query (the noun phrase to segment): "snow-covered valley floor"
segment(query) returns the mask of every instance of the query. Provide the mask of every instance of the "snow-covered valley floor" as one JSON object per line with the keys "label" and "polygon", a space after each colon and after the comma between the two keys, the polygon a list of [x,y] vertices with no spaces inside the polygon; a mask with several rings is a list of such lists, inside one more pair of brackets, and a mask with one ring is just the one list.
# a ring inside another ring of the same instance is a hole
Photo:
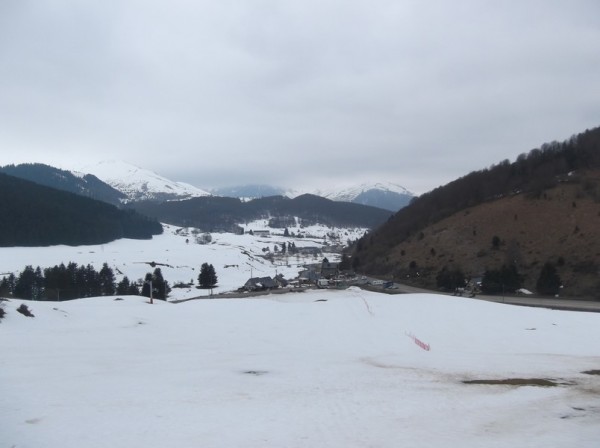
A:
{"label": "snow-covered valley floor", "polygon": [[[331,252],[331,246],[336,243],[346,244],[348,240],[355,240],[362,236],[366,229],[327,228],[323,226],[289,227],[290,237],[283,236],[284,229],[268,229],[266,221],[254,221],[245,225],[245,235],[226,233],[211,233],[211,244],[197,244],[194,229],[181,228],[164,224],[164,233],[149,240],[121,239],[107,244],[84,246],[16,247],[0,247],[0,278],[11,273],[17,276],[27,265],[40,266],[42,270],[63,263],[75,262],[79,265],[92,265],[99,271],[105,262],[113,269],[118,283],[125,275],[132,281],[141,281],[146,274],[159,267],[165,280],[172,286],[178,283],[197,283],[202,263],[213,264],[218,278],[218,284],[213,293],[236,291],[251,277],[273,277],[280,273],[287,279],[295,279],[306,264],[319,263],[326,256],[331,262],[339,259],[339,253]],[[175,300],[208,295],[210,291],[193,288],[173,288],[168,300]],[[318,256],[308,254],[284,255],[279,251],[284,244],[293,243],[298,249],[313,248],[321,251]],[[270,236],[251,235],[250,231],[269,230]],[[267,257],[270,253],[274,256],[271,262]]]}

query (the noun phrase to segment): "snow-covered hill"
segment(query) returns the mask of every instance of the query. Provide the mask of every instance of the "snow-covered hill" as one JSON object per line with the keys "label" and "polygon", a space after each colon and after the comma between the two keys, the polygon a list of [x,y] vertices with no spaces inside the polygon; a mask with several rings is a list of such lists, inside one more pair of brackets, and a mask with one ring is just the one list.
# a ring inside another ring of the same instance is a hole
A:
{"label": "snow-covered hill", "polygon": [[206,191],[186,183],[173,181],[153,172],[122,161],[112,161],[104,161],[97,164],[80,167],[78,171],[94,175],[109,185],[127,195],[129,201],[152,200],[164,200],[183,199],[211,195]]}
{"label": "snow-covered hill", "polygon": [[[463,298],[425,294],[390,296],[352,288],[344,291],[322,290],[254,298],[200,300],[171,304],[135,296],[93,298],[60,303],[26,302],[34,317],[25,317],[15,310],[25,302],[16,299],[5,303],[6,316],[0,323],[0,351],[2,355],[0,409],[1,419],[0,446],[57,448],[154,447],[298,448],[333,447],[596,448],[600,439],[598,393],[600,377],[591,373],[599,368],[597,344],[600,334],[597,314],[518,307]],[[479,379],[493,384],[465,384]]]}

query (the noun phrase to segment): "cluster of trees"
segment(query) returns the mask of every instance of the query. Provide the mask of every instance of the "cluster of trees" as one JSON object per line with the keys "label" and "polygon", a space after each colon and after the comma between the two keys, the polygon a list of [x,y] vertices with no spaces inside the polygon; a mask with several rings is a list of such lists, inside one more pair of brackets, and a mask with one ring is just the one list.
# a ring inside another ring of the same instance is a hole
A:
{"label": "cluster of trees", "polygon": [[[487,269],[483,276],[481,284],[481,291],[485,294],[495,295],[498,294],[510,294],[515,292],[522,288],[524,279],[515,265],[504,265],[499,269]],[[539,294],[546,295],[556,295],[559,291],[562,283],[555,266],[552,263],[548,262],[544,264],[536,283],[536,289]],[[436,275],[436,283],[438,288],[445,290],[452,291],[458,288],[465,287],[467,280],[465,275],[460,268],[449,269],[445,267]]]}
{"label": "cluster of trees", "polygon": [[0,247],[23,246],[44,246],[62,244],[72,245],[99,244],[105,243],[121,238],[149,239],[154,235],[162,233],[162,227],[159,222],[145,217],[131,210],[121,210],[114,206],[97,200],[39,185],[35,183],[0,173]]}
{"label": "cluster of trees", "polygon": [[[285,242],[281,243],[281,247],[280,251],[282,254],[286,254],[286,253],[294,255],[298,253],[299,253],[299,249],[298,249],[293,241],[289,241],[291,242]],[[276,245],[275,247],[274,245],[274,252],[278,252],[279,250]]]}
{"label": "cluster of trees", "polygon": [[453,291],[459,288],[465,287],[466,283],[466,277],[460,268],[449,269],[445,267],[436,275],[436,284],[438,288],[449,291]]}
{"label": "cluster of trees", "polygon": [[208,196],[179,201],[171,201],[159,203],[147,201],[133,203],[129,205],[145,215],[154,217],[162,222],[184,227],[196,227],[208,231],[229,231],[236,228],[242,223],[259,219],[269,219],[271,224],[280,228],[290,226],[296,221],[289,217],[298,217],[306,224],[319,223],[332,226],[365,227],[373,228],[379,226],[391,216],[392,212],[374,207],[359,204],[334,201],[317,196],[306,194],[292,199],[281,196],[266,197],[245,202],[235,198]]}
{"label": "cluster of trees", "polygon": [[141,294],[142,296],[155,298],[161,300],[166,300],[168,295],[171,290],[168,282],[164,279],[160,268],[156,268],[152,273],[147,273],[142,284]]}
{"label": "cluster of trees", "polygon": [[198,277],[198,282],[201,288],[212,288],[217,284],[218,280],[213,264],[203,263],[201,267],[200,273]]}
{"label": "cluster of trees", "polygon": [[[121,281],[117,282],[113,271],[105,262],[99,272],[89,264],[85,266],[70,261],[67,265],[63,264],[41,270],[39,266],[35,269],[30,265],[25,267],[17,276],[13,274],[3,277],[0,283],[0,296],[12,296],[24,299],[35,300],[50,300],[55,301],[97,296],[126,295],[140,295],[140,288],[136,282],[132,282],[125,276]],[[148,273],[142,287],[141,295],[150,296],[149,281],[152,281],[154,292],[153,296],[164,300],[170,290],[168,283],[163,278],[159,267],[152,273]]]}
{"label": "cluster of trees", "polygon": [[500,269],[486,270],[482,279],[482,284],[481,288],[484,293],[488,294],[511,293],[516,291],[522,287],[523,277],[519,274],[515,265],[503,265]]}

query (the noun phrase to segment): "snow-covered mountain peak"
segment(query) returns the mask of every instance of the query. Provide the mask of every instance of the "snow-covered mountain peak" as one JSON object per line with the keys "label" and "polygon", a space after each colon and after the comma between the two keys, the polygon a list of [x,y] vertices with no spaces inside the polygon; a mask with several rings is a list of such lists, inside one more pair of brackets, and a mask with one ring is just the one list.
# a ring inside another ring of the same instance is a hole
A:
{"label": "snow-covered mountain peak", "polygon": [[327,190],[323,190],[316,193],[321,196],[332,200],[353,202],[353,201],[362,194],[372,190],[376,190],[385,193],[391,193],[410,196],[414,196],[414,194],[401,185],[389,182],[375,182],[373,183],[364,183],[344,188],[331,189]]}
{"label": "snow-covered mountain peak", "polygon": [[206,191],[185,183],[177,182],[170,180],[156,173],[122,161],[108,160],[94,165],[90,165],[80,168],[79,171],[86,173],[92,174],[126,195],[130,201],[148,200],[157,199],[161,200],[176,199],[185,199],[193,197],[207,196],[211,194]]}

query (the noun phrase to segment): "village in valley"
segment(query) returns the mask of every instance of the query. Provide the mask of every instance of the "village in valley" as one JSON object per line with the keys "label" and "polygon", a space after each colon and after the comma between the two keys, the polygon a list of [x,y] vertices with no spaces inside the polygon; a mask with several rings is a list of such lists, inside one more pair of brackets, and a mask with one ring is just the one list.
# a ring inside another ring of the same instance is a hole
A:
{"label": "village in valley", "polygon": [[[283,229],[264,228],[266,221],[258,221],[247,225],[244,229],[244,233],[252,236],[266,245],[261,249],[264,260],[270,262],[275,269],[275,275],[257,275],[251,270],[250,276],[243,285],[236,289],[236,293],[253,293],[296,291],[312,288],[329,289],[343,289],[356,285],[363,285],[367,283],[366,277],[357,275],[352,268],[349,257],[343,253],[352,242],[351,238],[344,241],[342,237],[351,235],[358,236],[367,229],[346,229],[323,226],[311,226],[306,229],[299,225],[291,230],[287,227]],[[296,276],[291,270],[296,265]],[[282,268],[286,269],[287,274],[282,273]],[[235,293],[231,293],[223,293],[230,296]]]}

